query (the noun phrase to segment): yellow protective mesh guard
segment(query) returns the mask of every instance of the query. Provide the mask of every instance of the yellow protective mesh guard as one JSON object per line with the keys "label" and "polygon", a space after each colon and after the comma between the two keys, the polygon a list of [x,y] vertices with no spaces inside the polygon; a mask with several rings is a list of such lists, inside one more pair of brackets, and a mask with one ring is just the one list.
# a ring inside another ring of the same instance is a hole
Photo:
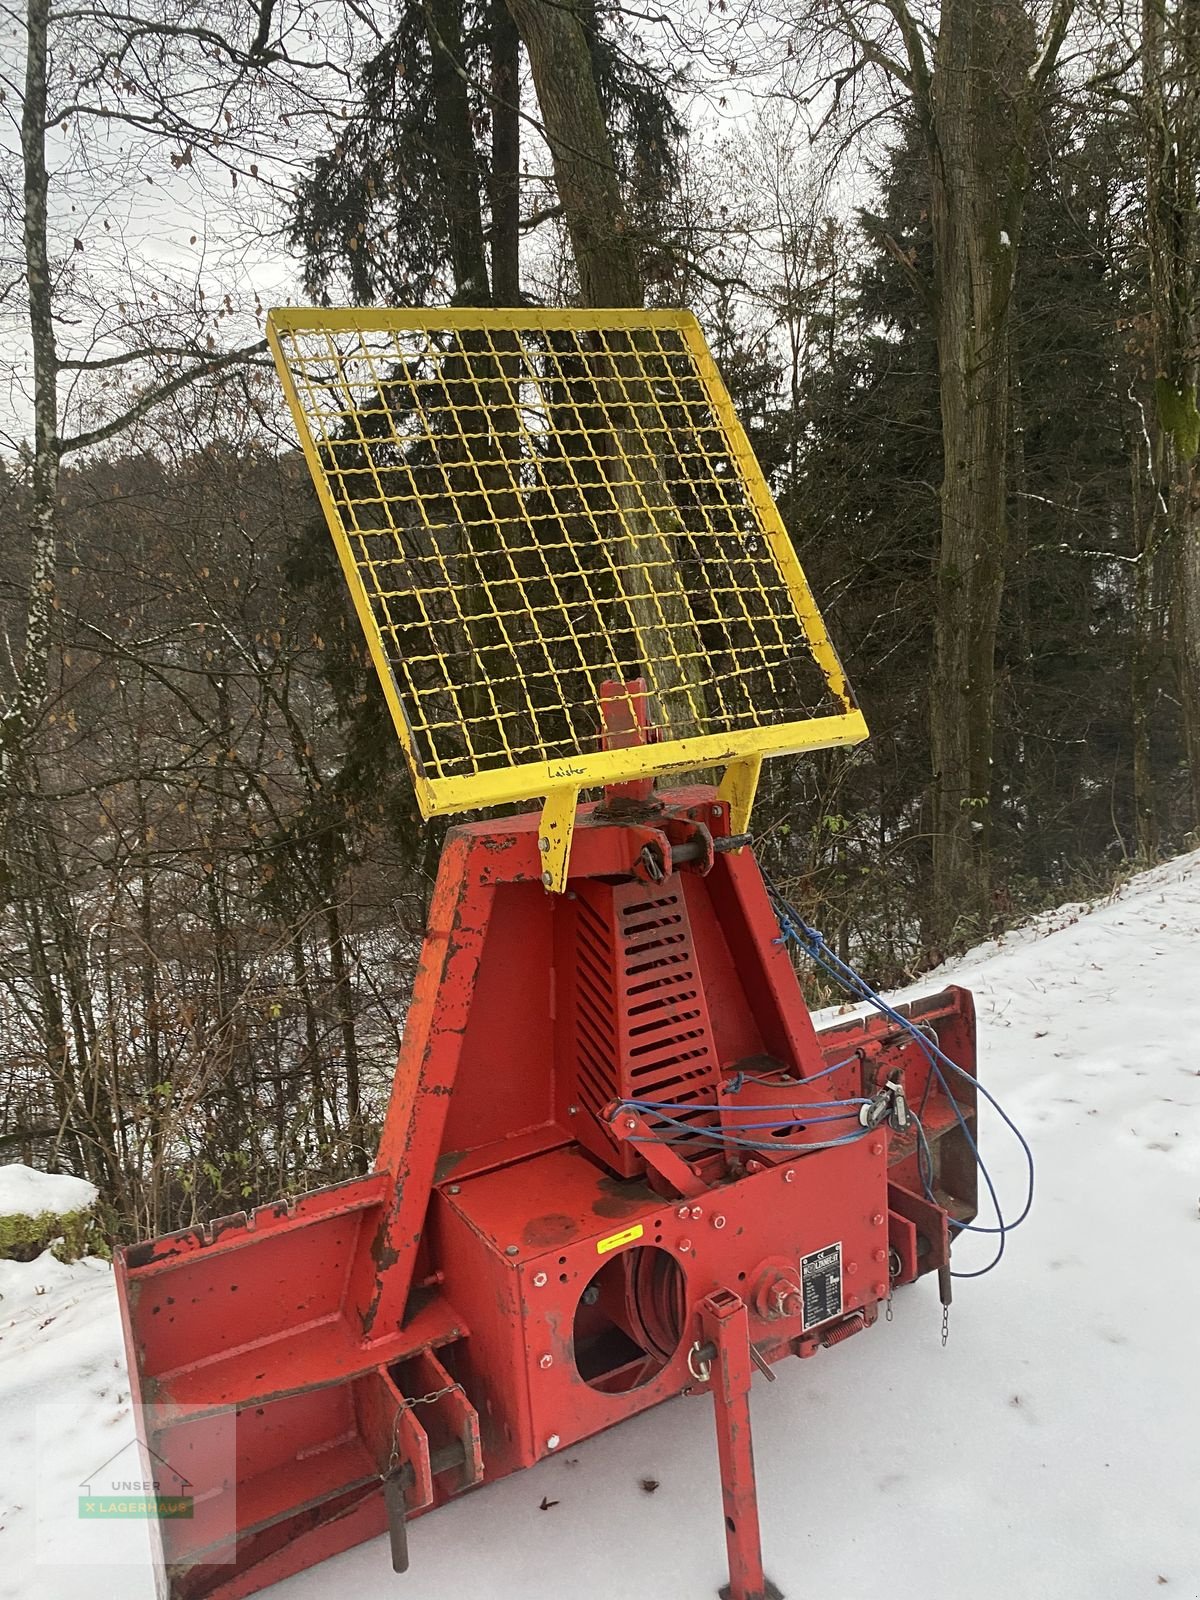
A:
{"label": "yellow protective mesh guard", "polygon": [[[306,454],[426,816],[643,776],[857,741],[867,734],[774,503],[695,320],[683,312],[282,310],[271,312],[267,332]],[[640,675],[648,680],[653,741],[645,747],[602,749],[599,684]]]}

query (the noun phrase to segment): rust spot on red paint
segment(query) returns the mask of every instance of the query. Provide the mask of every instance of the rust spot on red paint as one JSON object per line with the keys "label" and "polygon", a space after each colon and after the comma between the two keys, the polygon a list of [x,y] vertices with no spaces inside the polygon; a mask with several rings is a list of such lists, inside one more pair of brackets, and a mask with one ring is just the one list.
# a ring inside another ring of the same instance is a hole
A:
{"label": "rust spot on red paint", "polygon": [[524,1244],[532,1246],[551,1246],[572,1240],[577,1230],[577,1220],[565,1214],[549,1214],[529,1220],[525,1225],[522,1236]]}

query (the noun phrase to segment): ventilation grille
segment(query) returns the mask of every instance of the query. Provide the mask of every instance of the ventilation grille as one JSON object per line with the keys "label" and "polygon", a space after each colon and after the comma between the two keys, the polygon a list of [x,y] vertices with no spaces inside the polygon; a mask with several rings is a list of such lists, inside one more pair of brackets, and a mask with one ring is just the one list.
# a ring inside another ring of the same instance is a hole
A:
{"label": "ventilation grille", "polygon": [[675,1142],[685,1157],[700,1153],[701,1142],[689,1140],[677,1123],[698,1132],[716,1125],[715,1095],[718,1073],[706,1001],[699,977],[689,918],[681,891],[669,884],[655,889],[638,883],[602,891],[595,901],[585,890],[576,901],[576,1069],[579,1104],[597,1116],[611,1100],[633,1099],[672,1103],[671,1120],[651,1119],[654,1129]]}

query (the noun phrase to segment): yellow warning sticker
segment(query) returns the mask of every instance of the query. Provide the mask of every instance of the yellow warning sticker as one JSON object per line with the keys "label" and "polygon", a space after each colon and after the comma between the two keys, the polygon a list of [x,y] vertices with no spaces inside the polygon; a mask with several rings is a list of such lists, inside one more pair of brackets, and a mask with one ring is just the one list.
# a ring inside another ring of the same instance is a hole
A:
{"label": "yellow warning sticker", "polygon": [[596,1247],[598,1254],[603,1254],[627,1244],[643,1236],[644,1230],[643,1224],[638,1223],[618,1233],[609,1236],[598,1241]]}

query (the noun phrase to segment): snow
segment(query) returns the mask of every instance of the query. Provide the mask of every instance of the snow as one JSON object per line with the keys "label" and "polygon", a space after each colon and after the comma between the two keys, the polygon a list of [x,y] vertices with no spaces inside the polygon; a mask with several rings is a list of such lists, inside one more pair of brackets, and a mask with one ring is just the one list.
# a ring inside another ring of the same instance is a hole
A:
{"label": "snow", "polygon": [[17,1163],[0,1167],[0,1217],[20,1214],[34,1216],[44,1213],[65,1214],[89,1208],[98,1196],[95,1186],[86,1180],[64,1174],[48,1174]]}
{"label": "snow", "polygon": [[[947,1348],[942,1349],[936,1286],[928,1279],[897,1296],[893,1321],[754,1385],[755,1444],[767,1568],[786,1594],[898,1600],[1135,1600],[1141,1596],[1200,1598],[1195,1496],[1200,1479],[1200,1210],[1200,852],[1146,873],[1097,906],[1068,906],[925,980],[914,993],[953,979],[974,989],[979,1013],[981,1074],[1031,1140],[1038,1163],[1039,1198],[996,1273],[957,1285]],[[411,1575],[395,1579],[384,1540],[365,1545],[272,1589],[272,1600],[393,1600],[402,1588],[423,1600],[637,1600],[707,1600],[723,1577],[724,1550],[710,1402],[679,1399],[411,1524]],[[146,1568],[53,1567],[36,1541],[28,1459],[40,1402],[69,1404],[76,1423],[53,1442],[62,1484],[72,1486],[128,1432],[128,1394],[111,1272],[100,1263],[42,1260],[4,1269],[0,1290],[0,1600],[148,1600],[153,1588]],[[983,1150],[1003,1198],[1020,1203],[1022,1156],[994,1114],[983,1113]],[[991,1240],[979,1237],[957,1247],[959,1269],[986,1262]]]}

